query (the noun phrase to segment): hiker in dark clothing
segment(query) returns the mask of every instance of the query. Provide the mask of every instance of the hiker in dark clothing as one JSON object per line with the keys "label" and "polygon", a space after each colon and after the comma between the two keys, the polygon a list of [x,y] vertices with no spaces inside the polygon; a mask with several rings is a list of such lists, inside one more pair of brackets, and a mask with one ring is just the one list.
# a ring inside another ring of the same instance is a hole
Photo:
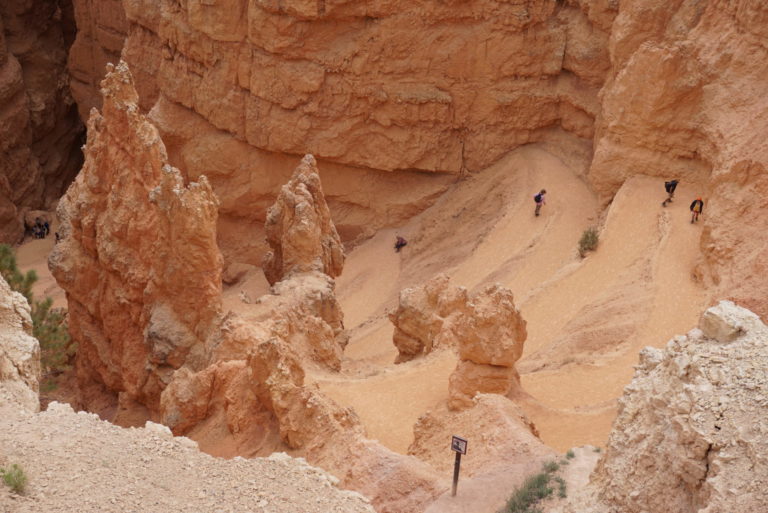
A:
{"label": "hiker in dark clothing", "polygon": [[697,222],[699,216],[703,211],[703,207],[704,203],[701,197],[697,197],[691,204],[690,209],[692,213],[691,223]]}
{"label": "hiker in dark clothing", "polygon": [[666,207],[667,203],[671,203],[673,200],[675,190],[680,180],[675,179],[670,181],[665,182],[665,189],[669,196],[663,201],[661,206]]}
{"label": "hiker in dark clothing", "polygon": [[407,245],[407,241],[402,237],[398,235],[396,238],[396,242],[394,246],[396,252],[400,252],[401,248]]}
{"label": "hiker in dark clothing", "polygon": [[39,217],[35,219],[35,223],[33,227],[33,234],[35,239],[41,239],[45,238],[46,233],[44,225],[41,219]]}
{"label": "hiker in dark clothing", "polygon": [[534,198],[536,205],[535,212],[535,216],[539,216],[540,214],[541,207],[546,204],[546,200],[545,196],[547,191],[545,189],[541,189],[539,193],[534,196]]}

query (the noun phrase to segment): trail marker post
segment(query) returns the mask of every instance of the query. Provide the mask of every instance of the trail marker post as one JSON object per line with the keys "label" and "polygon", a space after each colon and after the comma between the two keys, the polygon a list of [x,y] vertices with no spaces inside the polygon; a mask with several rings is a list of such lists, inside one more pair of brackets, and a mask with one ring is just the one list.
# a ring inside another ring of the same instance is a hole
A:
{"label": "trail marker post", "polygon": [[454,435],[453,434],[451,442],[451,450],[455,452],[455,459],[452,490],[452,496],[456,497],[461,458],[462,454],[466,454],[467,450],[468,441],[464,438]]}

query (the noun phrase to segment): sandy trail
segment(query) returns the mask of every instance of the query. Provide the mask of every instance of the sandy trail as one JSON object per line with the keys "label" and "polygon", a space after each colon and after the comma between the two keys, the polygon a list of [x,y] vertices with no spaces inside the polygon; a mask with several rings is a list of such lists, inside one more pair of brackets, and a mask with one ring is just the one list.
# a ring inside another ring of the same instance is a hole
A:
{"label": "sandy trail", "polygon": [[[615,414],[615,400],[631,377],[639,349],[646,345],[662,346],[673,334],[685,332],[696,320],[705,303],[705,291],[691,277],[698,255],[699,225],[690,225],[686,198],[696,196],[702,189],[681,183],[674,203],[664,209],[659,205],[664,196],[661,181],[637,176],[620,189],[607,213],[598,251],[581,260],[575,248],[583,230],[597,222],[598,206],[595,197],[579,175],[584,163],[564,161],[536,145],[520,148],[490,168],[450,187],[435,205],[398,229],[383,230],[350,252],[343,275],[337,280],[338,296],[345,313],[345,323],[351,335],[342,374],[311,376],[333,399],[356,410],[371,437],[399,452],[405,452],[412,439],[412,427],[419,416],[444,400],[456,359],[450,350],[399,366],[393,363],[396,355],[386,311],[396,306],[400,289],[426,281],[440,271],[450,274],[455,283],[474,289],[496,281],[512,289],[528,325],[528,338],[520,365],[524,389],[532,396],[519,401],[541,432],[544,441],[559,451],[586,443],[603,444]],[[616,347],[601,347],[598,335],[594,343],[600,352],[585,354],[567,338],[575,320],[588,313],[597,314],[623,298],[616,290],[638,297],[638,314],[629,316],[632,332]],[[34,290],[36,297],[51,296],[57,306],[66,306],[63,294],[48,271],[46,259],[54,243],[51,238],[29,241],[16,251],[21,270],[35,269],[39,277]],[[225,293],[225,309],[238,309],[242,293],[253,299],[269,290],[261,273],[249,273],[248,278]],[[533,215],[532,195],[542,187],[548,188],[548,203],[538,218]],[[391,247],[398,232],[410,240],[403,253],[395,253]]]}
{"label": "sandy trail", "polygon": [[[647,345],[660,346],[695,323],[705,301],[704,290],[691,279],[698,252],[699,225],[690,226],[685,198],[700,191],[691,185],[678,191],[678,201],[662,210],[663,187],[659,180],[639,176],[627,182],[617,195],[608,211],[598,251],[581,260],[575,248],[583,230],[597,222],[597,200],[572,166],[535,145],[516,150],[492,170],[482,172],[471,186],[457,186],[448,191],[439,217],[424,212],[397,232],[414,235],[419,244],[406,247],[402,256],[390,249],[396,229],[382,232],[350,253],[343,276],[338,279],[339,296],[351,334],[342,379],[317,378],[324,391],[341,403],[355,408],[372,438],[378,439],[392,449],[403,453],[412,440],[412,427],[420,414],[446,398],[448,378],[456,362],[451,352],[396,367],[393,363],[396,352],[391,341],[392,328],[384,311],[395,306],[399,290],[413,283],[431,278],[437,272],[447,272],[456,283],[474,289],[496,281],[512,289],[528,326],[529,335],[521,367],[526,369],[526,359],[554,350],[564,353],[565,365],[533,367],[522,375],[523,387],[533,398],[520,402],[549,445],[560,450],[587,443],[603,445],[615,413],[615,401],[631,378],[639,349]],[[587,311],[597,315],[621,291],[631,298],[638,289],[639,312],[627,314],[633,332],[619,345],[595,354],[581,354],[578,347],[552,345],[569,334],[570,325]],[[482,181],[494,181],[493,191],[504,190],[502,207],[494,219],[470,214],[483,199],[466,191],[467,187],[483,190]],[[468,240],[459,222],[482,222],[485,218],[492,225],[474,240]],[[532,196],[541,186],[548,189],[548,201],[539,218],[534,217]],[[451,254],[440,258],[429,247],[451,248]]]}

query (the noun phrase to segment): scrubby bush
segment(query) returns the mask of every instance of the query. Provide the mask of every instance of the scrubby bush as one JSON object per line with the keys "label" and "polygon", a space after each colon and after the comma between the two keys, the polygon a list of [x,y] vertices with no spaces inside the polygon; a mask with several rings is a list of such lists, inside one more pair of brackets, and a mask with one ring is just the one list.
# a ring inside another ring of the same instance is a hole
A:
{"label": "scrubby bush", "polygon": [[31,307],[31,315],[33,323],[33,336],[39,341],[41,349],[41,363],[43,375],[42,389],[46,391],[56,387],[53,379],[56,375],[69,369],[69,363],[75,351],[75,345],[71,342],[65,316],[62,310],[52,308],[52,299],[48,297],[41,301],[35,300],[31,289],[37,278],[35,271],[31,270],[24,274],[19,271],[13,250],[10,246],[0,243],[0,273],[10,286],[12,290],[19,292],[27,299]]}
{"label": "scrubby bush", "polygon": [[569,459],[569,460],[574,458],[575,456],[575,454],[573,450],[571,449],[572,450],[568,450],[566,454],[566,458]]}
{"label": "scrubby bush", "polygon": [[552,496],[555,490],[553,483],[557,483],[559,497],[566,497],[566,482],[560,477],[554,474],[560,469],[560,465],[556,462],[552,461],[544,464],[543,468],[541,473],[533,475],[526,479],[522,486],[518,488],[509,500],[504,508],[498,513],[540,513],[542,510],[537,506],[540,502]]}
{"label": "scrubby bush", "polygon": [[590,227],[583,232],[578,244],[578,248],[579,254],[582,258],[585,257],[587,252],[593,251],[597,248],[599,240],[598,230],[594,227]]}
{"label": "scrubby bush", "polygon": [[4,483],[14,492],[21,495],[25,490],[28,479],[22,468],[18,464],[13,464],[7,469],[0,468],[0,474]]}

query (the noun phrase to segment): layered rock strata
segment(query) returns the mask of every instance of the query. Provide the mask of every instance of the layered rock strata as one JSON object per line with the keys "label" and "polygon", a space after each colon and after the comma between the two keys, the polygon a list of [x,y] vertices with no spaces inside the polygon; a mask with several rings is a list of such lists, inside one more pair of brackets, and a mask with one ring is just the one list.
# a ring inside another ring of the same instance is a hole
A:
{"label": "layered rock strata", "polygon": [[0,242],[16,242],[23,234],[22,221],[25,209],[49,207],[60,195],[76,174],[83,160],[79,146],[83,130],[67,85],[66,58],[74,29],[67,3],[50,0],[33,1],[9,0],[0,4]]}
{"label": "layered rock strata", "polygon": [[610,512],[637,513],[648,511],[707,512],[726,511],[764,511],[768,506],[765,490],[768,477],[768,423],[762,414],[768,406],[768,329],[755,314],[728,301],[724,301],[703,313],[698,329],[672,339],[664,350],[644,348],[633,380],[625,389],[605,454],[590,480]]}
{"label": "layered rock strata", "polygon": [[123,2],[130,25],[125,57],[150,75],[160,96],[196,112],[218,128],[258,148],[279,153],[311,153],[340,163],[385,170],[412,169],[459,173],[463,166],[480,170],[517,145],[541,139],[541,130],[558,125],[583,137],[590,137],[597,106],[596,95],[608,65],[606,30],[581,10],[546,0],[512,3],[489,0],[458,5],[426,2],[415,12],[408,3],[396,2],[383,5],[345,1],[329,3],[256,3],[240,0],[212,3],[135,0]]}
{"label": "layered rock strata", "polygon": [[459,363],[450,378],[448,407],[453,410],[470,407],[475,393],[492,393],[506,395],[519,383],[519,376],[514,366],[521,355],[527,334],[524,321],[514,304],[512,292],[498,285],[490,285],[470,297],[465,288],[452,285],[446,275],[440,274],[421,286],[402,290],[398,307],[389,317],[394,326],[393,342],[398,349],[397,363],[404,362],[442,347],[453,347],[458,351]]}
{"label": "layered rock strata", "polygon": [[142,109],[148,111],[166,142],[172,164],[184,170],[191,181],[206,174],[221,200],[218,236],[227,264],[238,262],[258,265],[265,247],[236,236],[244,229],[258,231],[281,185],[293,171],[295,155],[314,154],[322,164],[327,195],[343,240],[369,236],[378,227],[403,221],[427,207],[446,186],[451,177],[429,176],[411,171],[459,173],[481,169],[518,145],[543,139],[549,131],[563,129],[583,138],[591,137],[598,108],[597,94],[609,65],[607,46],[610,21],[618,9],[612,4],[579,6],[546,0],[512,3],[489,0],[458,5],[427,2],[415,12],[409,3],[397,2],[379,5],[346,1],[314,4],[240,1],[179,3],[171,0],[130,0],[119,3],[74,0],[79,33],[71,54],[72,88],[83,113],[100,101],[96,90],[104,61],[115,57],[120,47],[135,76]]}
{"label": "layered rock strata", "polygon": [[50,256],[49,265],[60,286],[67,292],[70,331],[78,346],[76,371],[83,404],[94,408],[98,401],[113,403],[117,395],[123,404],[141,403],[150,413],[158,410],[160,394],[174,370],[180,367],[194,349],[210,336],[218,326],[221,300],[221,258],[216,242],[217,201],[204,176],[198,182],[185,185],[178,170],[168,165],[164,145],[156,130],[136,108],[137,95],[127,66],[122,62],[101,82],[104,99],[103,115],[93,110],[88,125],[89,134],[84,167],[61,201],[58,209],[61,239]]}
{"label": "layered rock strata", "polygon": [[7,282],[0,275],[0,403],[18,405],[29,411],[39,411],[39,401],[38,397],[40,373],[40,349],[38,341],[32,336],[32,323],[29,304],[20,293],[12,291]]}

